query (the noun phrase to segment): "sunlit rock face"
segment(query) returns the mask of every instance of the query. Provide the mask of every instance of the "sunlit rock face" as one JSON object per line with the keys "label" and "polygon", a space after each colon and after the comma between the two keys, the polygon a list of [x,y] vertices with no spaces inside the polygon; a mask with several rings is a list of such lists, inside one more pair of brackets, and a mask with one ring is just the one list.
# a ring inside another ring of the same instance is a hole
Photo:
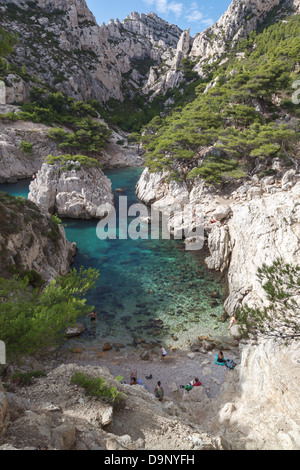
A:
{"label": "sunlit rock face", "polygon": [[[178,27],[169,24],[152,13],[146,14],[131,13],[121,23],[117,18],[106,25],[99,26],[84,0],[39,0],[35,9],[25,2],[4,0],[6,7],[2,7],[4,28],[19,34],[20,40],[16,48],[16,56],[10,60],[27,67],[29,73],[40,76],[41,80],[55,86],[59,90],[78,99],[94,98],[104,102],[111,97],[122,101],[125,94],[131,93],[138,88],[142,88],[148,79],[150,66],[153,62],[158,64],[170,54],[169,50],[175,50],[182,32]],[[12,9],[12,4],[16,5],[13,15],[7,16],[7,8]],[[149,61],[149,66],[145,66],[144,61]],[[124,84],[124,73],[126,76]]]}
{"label": "sunlit rock face", "polygon": [[80,165],[76,166],[76,162],[70,162],[76,169],[68,171],[61,171],[60,164],[50,165],[44,163],[35,180],[31,183],[30,188],[29,199],[39,205],[42,209],[51,213],[55,212],[63,217],[88,219],[95,218],[100,218],[104,216],[103,210],[103,206],[107,207],[108,211],[113,204],[114,198],[111,189],[111,181],[104,174],[100,168],[80,168]]}

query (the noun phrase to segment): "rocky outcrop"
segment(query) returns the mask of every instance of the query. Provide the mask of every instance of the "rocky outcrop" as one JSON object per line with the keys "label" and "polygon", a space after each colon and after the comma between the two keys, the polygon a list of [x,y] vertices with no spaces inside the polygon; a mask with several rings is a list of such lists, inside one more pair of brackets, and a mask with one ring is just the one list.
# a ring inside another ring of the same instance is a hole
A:
{"label": "rocky outcrop", "polygon": [[188,202],[189,194],[185,183],[179,183],[175,181],[168,182],[168,172],[151,173],[147,167],[142,174],[136,186],[136,193],[138,198],[147,205],[153,204],[155,209],[161,209],[166,208],[175,203],[183,204]]}
{"label": "rocky outcrop", "polygon": [[[47,82],[61,91],[78,99],[95,98],[103,102],[111,98],[123,101],[124,95],[142,87],[148,79],[149,69],[140,65],[143,60],[159,63],[170,55],[169,49],[175,49],[182,32],[177,26],[171,25],[154,14],[140,15],[134,12],[127,16],[124,21],[112,20],[106,25],[99,26],[86,4],[85,0],[40,0],[33,6],[28,2],[3,0],[1,25],[11,32],[19,33],[20,40],[16,48],[16,55],[9,59],[19,66],[25,66],[30,74],[38,75],[43,82]],[[14,13],[8,16],[6,8]],[[124,73],[129,76],[124,80]]]}
{"label": "rocky outcrop", "polygon": [[260,305],[264,296],[264,292],[260,283],[256,276],[258,268],[265,264],[270,265],[278,258],[282,258],[286,263],[299,264],[300,258],[300,208],[298,204],[300,193],[300,182],[287,192],[280,190],[272,194],[265,194],[254,197],[249,201],[235,203],[231,205],[232,215],[228,222],[228,228],[230,236],[230,241],[232,248],[230,266],[228,273],[228,278],[230,290],[230,294],[224,306],[229,314],[233,313],[240,303],[244,303]]}
{"label": "rocky outcrop", "polygon": [[[29,122],[17,121],[18,122],[4,123],[0,123],[0,183],[7,182],[14,182],[19,179],[30,178],[39,171],[44,160],[48,154],[60,154],[56,144],[47,137],[49,127],[42,124],[37,124]],[[27,153],[22,150],[21,146],[22,140],[32,145],[32,151]],[[18,111],[18,108],[13,106],[7,106],[0,108],[1,113]]]}
{"label": "rocky outcrop", "polygon": [[76,251],[76,245],[67,241],[63,227],[52,220],[50,216],[44,213],[33,203],[20,198],[13,198],[1,192],[0,197],[0,276],[8,276],[15,272],[29,271],[33,270],[40,274],[46,282],[50,282],[58,276],[67,274]]}
{"label": "rocky outcrop", "polygon": [[[19,121],[11,122],[7,121],[0,121],[0,183],[9,182],[14,182],[19,179],[30,178],[40,170],[45,159],[49,154],[56,155],[63,155],[65,151],[60,149],[56,143],[48,137],[48,133],[52,129],[48,126],[26,121]],[[95,156],[104,167],[108,169],[126,167],[137,167],[143,165],[142,151],[135,145],[128,144],[128,136],[121,131],[117,132],[113,131],[111,136],[104,149]],[[0,113],[5,114],[11,112],[18,113],[20,108],[18,106],[6,105],[0,105]],[[26,142],[32,145],[32,150],[28,152],[22,151],[22,142]]]}
{"label": "rocky outcrop", "polygon": [[56,212],[59,216],[66,217],[87,219],[104,217],[104,206],[108,211],[113,204],[114,199],[111,189],[111,182],[98,167],[89,168],[80,166],[78,162],[71,161],[67,163],[74,168],[70,170],[63,169],[59,162],[53,165],[43,164],[41,169],[38,173],[36,178],[30,185],[30,192],[28,198],[50,213]]}
{"label": "rocky outcrop", "polygon": [[220,395],[214,400],[207,398],[203,392],[196,393],[192,400],[187,399],[183,402],[189,411],[190,419],[201,422],[203,430],[211,433],[215,431],[227,442],[231,444],[234,450],[298,450],[300,446],[300,431],[299,422],[300,402],[297,387],[300,376],[299,359],[300,347],[298,341],[288,346],[268,340],[260,343],[259,345],[251,344],[246,345],[240,344],[240,351],[241,363],[235,370],[227,373],[227,378],[221,389]]}
{"label": "rocky outcrop", "polygon": [[[188,423],[175,415],[180,413],[175,404],[168,399],[162,404],[142,386],[131,387],[117,382],[106,368],[89,366],[82,367],[75,364],[61,365],[46,377],[38,379],[30,388],[17,389],[16,394],[11,394],[10,405],[14,417],[6,435],[1,443],[5,448],[30,449],[85,450],[115,450],[170,449],[223,450],[223,444],[219,437],[212,437],[198,429],[198,426]],[[116,414],[111,404],[107,404],[86,395],[81,387],[71,384],[70,380],[74,373],[78,371],[96,378],[102,377],[108,385],[113,386],[120,392],[124,393],[126,397],[124,405]]]}
{"label": "rocky outcrop", "polygon": [[102,151],[98,158],[102,165],[106,169],[120,168],[131,167],[138,167],[144,165],[143,152],[137,145],[133,145],[128,143],[128,136],[123,133],[113,131],[112,135],[105,147]]}
{"label": "rocky outcrop", "polygon": [[[228,314],[233,314],[238,307],[244,303],[260,305],[264,296],[264,291],[256,276],[258,269],[265,263],[270,265],[278,258],[282,258],[286,263],[297,264],[300,260],[300,207],[298,203],[300,194],[300,187],[299,176],[292,170],[286,171],[278,181],[273,177],[267,177],[260,181],[254,178],[252,182],[241,185],[238,189],[225,199],[221,193],[214,195],[214,189],[206,187],[197,179],[191,188],[184,183],[173,182],[168,183],[167,174],[159,173],[150,173],[147,168],[143,173],[137,185],[137,196],[146,204],[151,204],[156,209],[166,213],[172,205],[189,206],[191,215],[196,204],[200,207],[205,219],[204,223],[210,255],[206,260],[208,268],[223,272],[228,269],[228,277],[229,295],[225,303],[224,307]],[[192,216],[188,225],[193,226]],[[211,217],[216,221],[212,224]]]}

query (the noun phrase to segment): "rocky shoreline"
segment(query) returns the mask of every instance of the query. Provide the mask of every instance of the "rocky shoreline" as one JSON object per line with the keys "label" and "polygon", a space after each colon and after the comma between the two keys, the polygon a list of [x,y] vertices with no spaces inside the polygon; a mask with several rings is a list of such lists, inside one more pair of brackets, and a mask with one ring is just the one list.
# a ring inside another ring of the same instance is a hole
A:
{"label": "rocky shoreline", "polygon": [[[196,204],[200,206],[205,219],[204,226],[210,255],[206,260],[207,268],[222,272],[227,271],[229,295],[224,305],[226,312],[231,315],[244,303],[260,306],[264,298],[264,292],[256,277],[257,270],[265,263],[270,264],[278,258],[282,258],[287,262],[293,264],[297,261],[300,245],[300,233],[299,229],[300,211],[298,203],[300,191],[299,175],[293,170],[279,172],[277,178],[267,177],[260,180],[256,177],[249,181],[244,182],[231,194],[214,193],[214,189],[205,185],[203,181],[197,179],[192,186],[174,181],[167,183],[167,173],[152,173],[146,168],[136,187],[138,199],[157,210],[168,213],[170,207],[176,205],[190,207],[191,218],[184,222],[191,230],[194,224],[194,220],[192,214]],[[215,219],[215,223],[210,223],[211,218]]]}
{"label": "rocky shoreline", "polygon": [[[238,364],[233,372],[215,364],[214,359],[217,349],[208,339],[202,339],[202,346],[205,341],[208,350],[191,353],[187,350],[168,351],[165,361],[161,363],[158,346],[148,360],[142,360],[139,349],[124,350],[121,346],[109,348],[107,344],[75,351],[60,350],[56,355],[44,360],[29,359],[22,370],[42,370],[46,372],[46,377],[34,380],[33,386],[20,388],[5,381],[9,391],[0,393],[0,428],[6,429],[6,436],[0,438],[1,450],[16,448],[35,449],[45,448],[89,450],[194,449],[295,450],[299,448],[300,436],[297,420],[300,408],[297,392],[297,376],[299,379],[299,345],[295,344],[285,348],[271,341],[257,343],[252,341],[240,341],[238,347],[225,351],[225,355],[234,359]],[[125,409],[117,410],[85,396],[81,389],[70,384],[70,377],[76,370],[97,377],[103,377],[128,396]],[[195,377],[202,381],[202,386],[188,393],[180,387]],[[153,391],[159,379],[165,390],[165,400],[161,403],[154,398]],[[135,372],[144,385],[133,387],[128,386],[131,372]],[[112,378],[120,375],[124,378],[121,385]],[[270,354],[276,361],[269,361]],[[7,431],[8,419],[11,425]],[[155,432],[152,426],[155,421]]]}

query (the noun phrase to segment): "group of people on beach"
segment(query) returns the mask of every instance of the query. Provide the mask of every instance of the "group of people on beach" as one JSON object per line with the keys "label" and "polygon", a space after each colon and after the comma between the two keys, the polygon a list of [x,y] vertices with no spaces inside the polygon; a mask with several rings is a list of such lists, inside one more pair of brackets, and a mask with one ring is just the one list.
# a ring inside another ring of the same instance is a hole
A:
{"label": "group of people on beach", "polygon": [[[156,386],[154,390],[154,394],[156,398],[160,401],[162,401],[164,396],[164,390],[162,386],[160,381],[158,381]],[[195,377],[191,382],[184,386],[182,384],[180,387],[185,389],[185,390],[189,391],[193,389],[193,387],[198,387],[202,385],[198,377]],[[137,380],[137,371],[131,372],[130,383],[131,386],[138,385],[143,385],[141,380]],[[216,359],[217,363],[227,365],[230,360],[226,359],[222,351],[219,351],[218,355],[216,355]],[[168,353],[162,345],[160,347],[160,361],[163,362]],[[97,313],[98,312],[94,311],[86,316],[91,318],[91,323],[96,323],[97,317]],[[230,319],[229,329],[231,329],[234,324],[237,321],[233,315]],[[229,367],[233,368],[237,364],[233,363],[233,367]]]}
{"label": "group of people on beach", "polygon": [[[156,386],[154,390],[154,394],[156,398],[160,401],[162,401],[164,396],[164,390],[162,386],[160,381],[158,381]],[[137,380],[137,371],[133,372],[131,372],[131,376],[130,383],[131,386],[138,385],[143,385],[141,380]],[[163,346],[160,346],[161,361],[164,361],[166,356],[167,356],[167,352]],[[151,377],[152,379],[152,374]]]}

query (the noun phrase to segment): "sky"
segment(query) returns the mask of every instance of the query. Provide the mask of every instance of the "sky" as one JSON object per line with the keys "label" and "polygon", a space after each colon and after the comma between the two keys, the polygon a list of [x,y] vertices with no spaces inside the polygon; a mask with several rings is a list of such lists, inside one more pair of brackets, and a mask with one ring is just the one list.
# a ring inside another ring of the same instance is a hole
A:
{"label": "sky", "polygon": [[98,24],[107,23],[112,19],[118,18],[121,22],[129,14],[134,11],[141,13],[146,13],[153,12],[170,23],[175,24],[184,30],[190,27],[192,36],[202,31],[217,21],[227,9],[232,0],[139,0],[86,0],[89,7],[97,19]]}

